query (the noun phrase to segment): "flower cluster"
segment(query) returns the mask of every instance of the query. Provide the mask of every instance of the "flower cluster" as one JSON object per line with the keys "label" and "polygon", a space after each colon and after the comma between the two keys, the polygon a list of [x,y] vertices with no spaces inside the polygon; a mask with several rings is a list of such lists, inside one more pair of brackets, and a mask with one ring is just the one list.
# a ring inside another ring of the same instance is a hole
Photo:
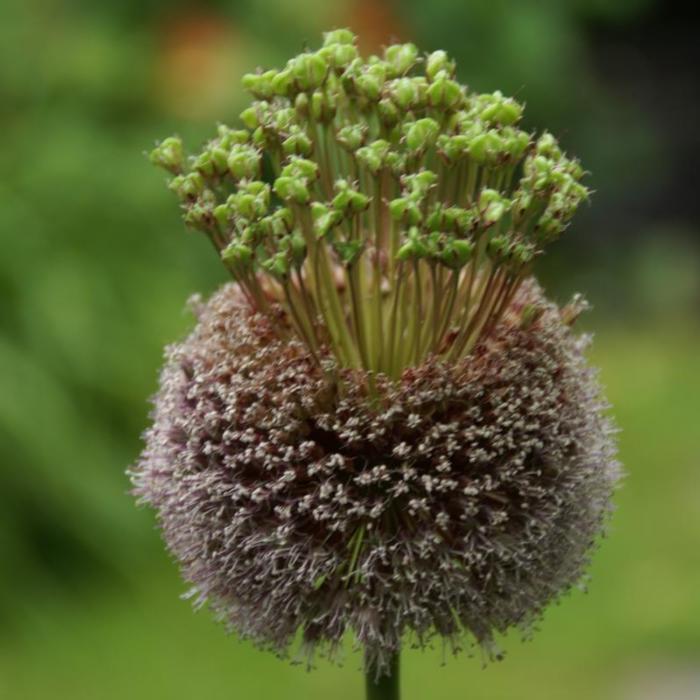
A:
{"label": "flower cluster", "polygon": [[288,332],[300,338],[317,359],[326,345],[340,365],[400,376],[402,370],[435,354],[454,360],[469,354],[479,339],[497,323],[531,269],[533,259],[562,232],[588,191],[580,182],[583,172],[578,162],[565,157],[551,133],[535,137],[517,127],[523,107],[500,93],[472,94],[455,80],[455,66],[442,50],[422,58],[413,43],[388,46],[381,57],[360,58],[351,32],[340,30],[326,33],[323,48],[294,57],[285,68],[246,75],[242,82],[256,100],[242,114],[243,130],[221,126],[199,154],[185,157],[181,140],[170,136],[151,153],[152,160],[173,173],[170,185],[182,202],[185,222],[208,236],[254,307],[272,315],[280,307],[284,310]]}
{"label": "flower cluster", "polygon": [[179,138],[167,138],[152,151],[150,159],[170,172],[187,224],[207,235],[235,280],[197,307],[198,323],[188,339],[169,348],[143,455],[131,473],[136,495],[156,509],[163,534],[199,604],[208,603],[234,630],[283,655],[298,638],[310,654],[319,649],[333,656],[348,631],[366,651],[368,670],[387,674],[406,640],[423,646],[437,635],[455,650],[471,639],[494,656],[496,636],[514,626],[527,631],[546,606],[579,581],[611,509],[610,498],[619,476],[612,428],[594,373],[583,358],[587,341],[570,328],[586,304],[578,297],[561,309],[547,301],[532,275],[533,260],[561,234],[587,193],[579,163],[565,155],[551,134],[534,135],[519,129],[522,106],[499,93],[473,94],[455,80],[455,65],[442,50],[422,57],[413,43],[388,46],[381,57],[361,58],[350,31],[327,32],[321,49],[294,57],[284,68],[245,75],[243,82],[255,100],[241,115],[244,128],[222,126],[198,154],[186,156]]}

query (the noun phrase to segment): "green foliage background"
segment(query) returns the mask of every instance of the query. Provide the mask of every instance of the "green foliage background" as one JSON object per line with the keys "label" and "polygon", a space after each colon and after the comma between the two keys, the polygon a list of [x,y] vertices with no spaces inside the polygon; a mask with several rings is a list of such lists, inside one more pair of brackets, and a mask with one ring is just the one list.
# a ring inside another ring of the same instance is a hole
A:
{"label": "green foliage background", "polygon": [[551,128],[593,173],[589,182],[598,193],[541,269],[549,291],[559,300],[583,290],[597,308],[585,322],[598,336],[594,352],[621,428],[621,456],[629,473],[610,537],[596,557],[589,595],[576,594],[548,613],[533,643],[506,640],[507,660],[482,670],[480,658],[461,658],[441,667],[441,651],[405,653],[405,698],[573,698],[681,698],[679,689],[700,687],[700,510],[698,498],[700,360],[697,166],[697,52],[689,20],[650,0],[485,1],[251,0],[198,3],[150,0],[92,3],[77,0],[5,0],[0,7],[0,669],[0,698],[361,698],[359,657],[350,653],[342,669],[323,664],[312,674],[241,644],[177,597],[185,589],[162,549],[151,514],[134,508],[123,469],[137,457],[163,346],[183,334],[192,321],[182,309],[189,294],[212,291],[225,277],[204,242],[183,229],[174,199],[142,155],[155,139],[175,131],[195,145],[211,133],[215,120],[234,122],[243,103],[239,75],[259,65],[278,65],[329,27],[350,25],[372,50],[393,37],[415,40],[422,49],[446,48],[458,59],[461,79],[478,90],[502,89],[526,102],[528,125]]}

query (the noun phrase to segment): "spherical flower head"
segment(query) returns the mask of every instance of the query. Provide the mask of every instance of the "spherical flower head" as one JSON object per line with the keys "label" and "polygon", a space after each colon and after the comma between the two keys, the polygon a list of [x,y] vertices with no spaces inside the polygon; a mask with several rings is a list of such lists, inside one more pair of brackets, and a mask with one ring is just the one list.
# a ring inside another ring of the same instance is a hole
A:
{"label": "spherical flower head", "polygon": [[438,636],[455,651],[473,642],[497,657],[496,637],[513,626],[528,631],[547,605],[581,581],[592,550],[605,527],[619,473],[611,425],[595,374],[583,357],[588,340],[571,329],[584,304],[578,299],[561,309],[547,300],[531,274],[533,261],[563,230],[586,193],[579,164],[565,156],[551,134],[534,137],[516,128],[523,108],[500,93],[473,95],[454,79],[455,65],[440,50],[422,59],[413,44],[390,46],[381,57],[360,58],[351,33],[340,30],[326,34],[323,48],[297,56],[281,71],[261,71],[243,78],[256,100],[242,115],[245,130],[220,126],[216,137],[186,163],[180,141],[172,138],[158,146],[151,159],[170,171],[188,224],[208,235],[234,279],[206,302],[196,302],[197,324],[188,339],[169,347],[143,455],[131,473],[138,497],[155,508],[167,546],[179,562],[198,604],[209,604],[233,630],[284,656],[298,638],[311,658],[317,650],[335,657],[345,634],[351,631],[375,673],[385,673],[403,644],[425,645]]}

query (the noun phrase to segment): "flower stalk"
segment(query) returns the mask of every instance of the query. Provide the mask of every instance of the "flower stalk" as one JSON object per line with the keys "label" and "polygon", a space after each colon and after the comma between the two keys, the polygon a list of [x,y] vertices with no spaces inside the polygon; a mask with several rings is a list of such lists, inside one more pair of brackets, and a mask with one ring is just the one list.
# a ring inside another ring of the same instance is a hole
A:
{"label": "flower stalk", "polygon": [[378,674],[376,670],[369,659],[365,659],[365,674],[366,700],[400,700],[400,654],[397,652],[388,660],[386,669],[384,673]]}

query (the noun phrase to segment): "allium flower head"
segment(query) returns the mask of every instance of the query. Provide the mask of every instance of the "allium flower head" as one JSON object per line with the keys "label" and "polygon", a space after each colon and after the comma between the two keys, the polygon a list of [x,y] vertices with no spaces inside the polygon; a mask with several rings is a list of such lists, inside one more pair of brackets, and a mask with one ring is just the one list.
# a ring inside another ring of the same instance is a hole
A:
{"label": "allium flower head", "polygon": [[365,648],[368,664],[382,674],[404,643],[423,645],[437,635],[455,650],[471,640],[496,655],[495,636],[514,626],[527,631],[546,605],[580,581],[595,542],[605,526],[618,473],[611,427],[595,376],[583,357],[588,340],[570,329],[585,304],[578,299],[561,309],[546,299],[532,276],[533,260],[562,233],[586,192],[579,163],[565,156],[550,133],[536,137],[517,127],[523,107],[500,94],[473,94],[455,80],[455,67],[443,51],[421,56],[413,44],[390,45],[381,57],[360,58],[350,31],[326,33],[322,49],[292,58],[284,69],[245,75],[243,83],[256,99],[241,115],[245,129],[222,127],[200,153],[186,158],[179,138],[165,139],[150,156],[174,175],[170,185],[181,199],[185,221],[208,236],[234,279],[206,302],[196,302],[197,325],[187,340],[169,347],[143,456],[132,472],[136,494],[156,509],[163,535],[200,605],[207,603],[237,632],[283,655],[299,637],[309,654],[319,649],[333,655],[347,631]]}

